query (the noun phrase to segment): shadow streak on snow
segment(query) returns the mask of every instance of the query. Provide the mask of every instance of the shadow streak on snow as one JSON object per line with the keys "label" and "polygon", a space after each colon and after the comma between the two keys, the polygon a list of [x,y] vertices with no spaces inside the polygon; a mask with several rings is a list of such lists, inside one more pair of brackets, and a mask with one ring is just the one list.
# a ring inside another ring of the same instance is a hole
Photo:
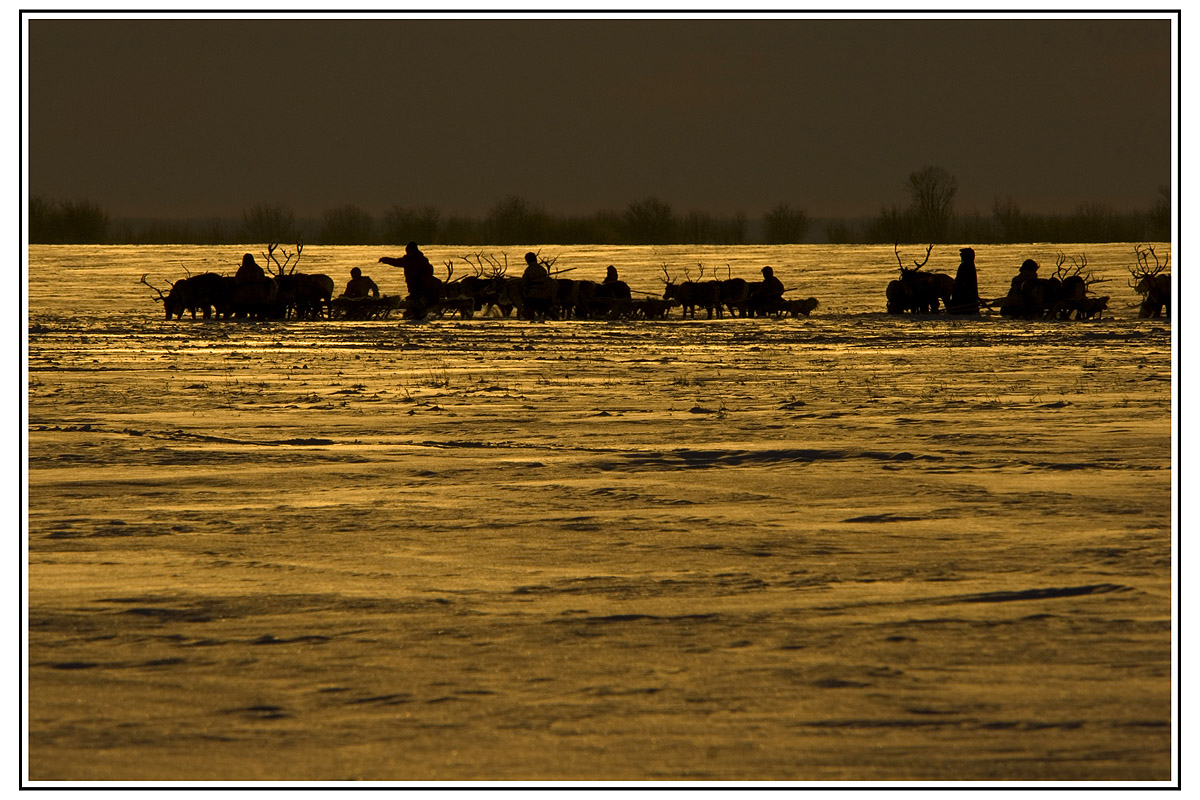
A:
{"label": "shadow streak on snow", "polygon": [[563,620],[552,620],[552,622],[566,623],[607,624],[630,622],[683,622],[681,623],[712,621],[719,619],[719,615],[711,613],[669,616],[635,613],[598,616],[589,616]]}
{"label": "shadow streak on snow", "polygon": [[[173,430],[161,432],[148,431],[125,427],[118,432],[132,436],[173,441],[191,441],[211,443],[256,446],[322,446],[334,444],[333,439],[310,437],[297,437],[285,439],[265,439],[261,440],[241,439],[217,435],[193,433],[181,430]],[[88,431],[105,432],[99,428],[87,426]]]}
{"label": "shadow streak on snow", "polygon": [[1107,583],[1068,587],[1038,588],[1015,591],[1002,591],[963,595],[959,595],[928,601],[937,604],[970,603],[993,603],[1058,598],[1131,591],[1131,587]]}
{"label": "shadow streak on snow", "polygon": [[[292,594],[273,595],[232,595],[222,596],[195,594],[147,595],[95,599],[93,608],[57,613],[32,614],[29,621],[30,631],[71,633],[103,631],[127,631],[131,626],[155,628],[182,623],[206,623],[227,621],[233,619],[266,618],[278,619],[295,615],[319,613],[348,613],[358,618],[380,614],[404,614],[443,613],[453,605],[444,598],[398,598],[350,596],[330,593]],[[305,641],[311,644],[329,637],[300,637],[262,634],[250,643],[260,645]]]}
{"label": "shadow streak on snow", "polygon": [[819,461],[837,461],[860,459],[893,462],[920,460],[942,461],[942,456],[917,456],[910,452],[889,453],[877,451],[867,451],[797,448],[754,450],[717,450],[681,448],[669,451],[640,451],[621,454],[621,460],[600,460],[592,464],[603,471],[676,468],[710,468],[749,465],[766,465],[788,463],[811,463]]}
{"label": "shadow streak on snow", "polygon": [[820,606],[815,610],[828,611],[835,611],[872,606],[935,605],[952,605],[966,603],[998,603],[1065,598],[1114,593],[1123,593],[1133,591],[1132,587],[1118,584],[1103,583],[1077,586],[1061,587],[1034,588],[1012,591],[1002,591],[920,598],[897,601],[870,601],[833,606]]}

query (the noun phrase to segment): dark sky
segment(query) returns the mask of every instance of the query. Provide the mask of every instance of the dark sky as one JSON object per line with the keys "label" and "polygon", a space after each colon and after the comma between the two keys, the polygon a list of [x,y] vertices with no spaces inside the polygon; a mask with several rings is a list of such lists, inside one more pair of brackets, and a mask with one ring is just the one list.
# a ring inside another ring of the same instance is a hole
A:
{"label": "dark sky", "polygon": [[588,213],[655,196],[677,211],[759,214],[783,201],[818,217],[874,215],[885,205],[907,205],[904,184],[908,174],[926,165],[942,165],[958,178],[957,211],[990,214],[993,198],[1010,198],[1025,211],[1071,212],[1083,203],[1100,203],[1121,211],[1148,208],[1171,177],[1171,22],[1166,19],[997,20],[969,16],[958,20],[598,19],[272,19],[116,20],[28,19],[29,191],[55,199],[92,199],[114,216],[235,216],[258,202],[281,203],[303,216],[351,202],[376,215],[392,206],[434,205],[446,213],[480,215],[506,195],[518,195],[553,213]]}

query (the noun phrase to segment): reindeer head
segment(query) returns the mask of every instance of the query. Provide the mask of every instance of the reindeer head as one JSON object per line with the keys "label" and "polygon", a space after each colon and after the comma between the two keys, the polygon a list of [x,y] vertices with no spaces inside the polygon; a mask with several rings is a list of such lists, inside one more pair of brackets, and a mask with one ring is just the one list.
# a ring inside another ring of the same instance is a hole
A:
{"label": "reindeer head", "polygon": [[168,295],[163,293],[163,291],[152,285],[146,279],[146,273],[141,276],[140,282],[155,291],[157,295],[155,301],[163,303],[167,321],[171,319],[173,315],[173,303]]}
{"label": "reindeer head", "polygon": [[151,284],[146,279],[148,274],[143,274],[139,282],[147,286],[157,293],[156,301],[165,301],[166,297],[162,291]]}
{"label": "reindeer head", "polygon": [[188,279],[180,279],[173,284],[168,294],[147,282],[145,273],[141,278],[140,282],[146,285],[157,293],[156,301],[163,303],[166,320],[170,320],[176,315],[182,315],[185,304],[185,295],[187,291],[184,287]]}
{"label": "reindeer head", "polygon": [[681,290],[679,284],[675,283],[674,279],[669,273],[665,264],[661,266],[664,276],[664,289],[663,300],[674,304],[681,301]]}
{"label": "reindeer head", "polygon": [[[1137,265],[1129,268],[1131,275],[1129,286],[1140,294],[1146,295],[1158,288],[1165,282],[1169,287],[1169,274],[1163,275],[1169,264],[1169,253],[1161,263],[1152,246],[1145,246],[1138,244],[1134,248]],[[1155,263],[1152,268],[1149,264],[1149,258],[1153,258]]]}

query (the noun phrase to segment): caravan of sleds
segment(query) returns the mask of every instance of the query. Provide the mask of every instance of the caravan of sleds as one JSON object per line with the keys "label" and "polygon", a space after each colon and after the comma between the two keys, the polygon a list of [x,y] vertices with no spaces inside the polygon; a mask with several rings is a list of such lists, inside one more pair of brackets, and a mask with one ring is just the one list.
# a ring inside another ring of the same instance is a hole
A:
{"label": "caravan of sleds", "polygon": [[[541,282],[507,275],[507,262],[483,253],[462,257],[473,273],[455,280],[453,259],[446,261],[446,279],[431,278],[423,297],[380,294],[368,278],[372,291],[351,291],[359,279],[358,269],[346,292],[334,297],[335,283],[329,275],[296,272],[304,244],[297,243],[295,253],[282,249],[283,263],[274,255],[279,245],[271,243],[263,255],[272,272],[263,269],[248,252],[233,277],[210,272],[180,278],[165,292],[149,283],[143,274],[141,282],[155,291],[169,321],[190,313],[191,319],[279,319],[385,320],[398,313],[406,319],[487,316],[566,320],[667,319],[676,307],[683,319],[695,319],[700,308],[708,319],[730,317],[808,317],[818,306],[817,298],[791,299],[769,266],[762,269],[762,282],[733,277],[704,279],[703,264],[697,281],[685,270],[685,280],[677,282],[663,264],[663,296],[637,297],[611,265],[603,282],[558,277],[571,269],[555,269],[555,261],[530,252],[526,258],[545,275]],[[1091,286],[1108,281],[1086,272],[1087,260],[1058,254],[1053,275],[1039,278],[1037,261],[1024,260],[1006,296],[989,300],[979,297],[972,248],[960,249],[961,261],[957,275],[923,271],[934,246],[928,245],[924,260],[906,268],[896,245],[900,276],[886,286],[887,313],[980,315],[982,309],[1019,319],[1091,320],[1100,318],[1108,306],[1109,296],[1093,296]],[[1139,318],[1171,316],[1171,284],[1168,255],[1161,263],[1152,246],[1137,245],[1128,284],[1140,297]]]}
{"label": "caravan of sleds", "polygon": [[[975,315],[985,308],[1002,316],[1023,319],[1086,320],[1099,319],[1108,307],[1109,295],[1096,297],[1089,292],[1094,284],[1108,282],[1086,271],[1087,259],[1058,253],[1054,272],[1050,277],[1038,277],[1039,263],[1027,258],[1011,281],[1008,294],[990,301],[979,296],[973,248],[960,249],[961,262],[956,275],[920,271],[928,262],[933,245],[928,246],[924,260],[911,267],[905,267],[897,244],[895,250],[901,276],[887,285],[886,293],[888,314],[937,314],[940,303],[948,314]],[[1165,313],[1170,317],[1171,277],[1168,271],[1169,255],[1161,262],[1152,247],[1138,244],[1134,249],[1136,265],[1129,267],[1131,278],[1128,285],[1143,299],[1138,304],[1140,318],[1160,318]]]}
{"label": "caravan of sleds", "polygon": [[[573,269],[555,269],[555,261],[530,253],[542,277],[531,276],[528,267],[521,277],[508,276],[508,262],[483,253],[462,257],[473,273],[456,279],[452,260],[446,262],[446,279],[431,276],[420,292],[403,297],[380,294],[371,280],[365,281],[374,291],[352,291],[334,297],[334,280],[327,275],[296,272],[304,244],[297,244],[295,253],[281,250],[282,262],[274,254],[279,245],[271,244],[263,255],[272,272],[265,271],[248,252],[234,277],[208,272],[179,279],[166,291],[151,285],[143,274],[141,282],[155,291],[169,321],[190,314],[192,319],[322,319],[367,320],[388,319],[397,312],[406,318],[496,316],[535,320],[565,320],[664,319],[677,307],[685,318],[695,318],[698,308],[710,319],[725,316],[808,316],[818,305],[816,298],[796,299],[782,297],[785,290],[769,267],[763,268],[764,280],[751,282],[740,278],[708,279],[692,280],[688,270],[685,281],[677,282],[663,265],[665,287],[663,297],[637,297],[611,265],[603,282],[560,277]],[[401,266],[400,259],[382,258],[381,262]],[[353,288],[361,276],[356,275],[347,288]]]}

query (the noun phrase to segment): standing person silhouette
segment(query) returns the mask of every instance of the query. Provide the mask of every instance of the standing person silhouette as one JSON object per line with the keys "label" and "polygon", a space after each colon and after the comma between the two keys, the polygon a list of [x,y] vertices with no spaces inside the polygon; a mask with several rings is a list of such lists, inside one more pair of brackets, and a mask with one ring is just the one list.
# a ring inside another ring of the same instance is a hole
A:
{"label": "standing person silhouette", "polygon": [[423,319],[432,305],[440,298],[443,283],[435,277],[432,265],[427,258],[420,250],[416,242],[410,241],[405,247],[405,255],[399,258],[381,257],[378,262],[402,268],[408,291],[406,318]]}
{"label": "standing person silhouette", "polygon": [[521,289],[524,311],[530,320],[544,320],[551,310],[556,287],[546,268],[539,261],[535,252],[527,252],[525,256],[526,266],[521,278]]}
{"label": "standing person silhouette", "polygon": [[960,253],[960,263],[955,277],[949,305],[947,309],[948,313],[959,315],[979,315],[981,303],[978,291],[978,283],[975,262],[975,251],[971,248],[961,248]]}
{"label": "standing person silhouette", "polygon": [[240,284],[255,283],[260,282],[266,279],[265,271],[255,260],[253,254],[246,252],[243,256],[242,261],[235,275],[236,282]]}

